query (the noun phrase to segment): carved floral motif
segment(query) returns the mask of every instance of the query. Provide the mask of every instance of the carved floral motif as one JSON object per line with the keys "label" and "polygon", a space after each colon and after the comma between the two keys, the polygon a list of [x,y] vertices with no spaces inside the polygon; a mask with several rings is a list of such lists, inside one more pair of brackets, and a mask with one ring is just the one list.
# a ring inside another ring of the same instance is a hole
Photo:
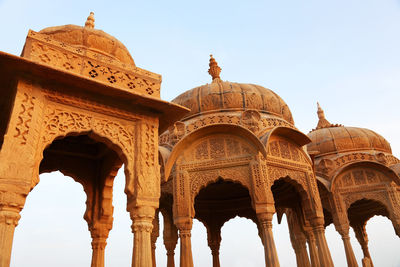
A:
{"label": "carved floral motif", "polygon": [[25,145],[27,142],[27,138],[29,134],[30,126],[32,119],[33,112],[35,104],[36,98],[32,96],[28,95],[28,93],[23,93],[22,99],[17,102],[20,102],[20,110],[18,114],[18,119],[16,123],[15,132],[14,137],[19,141],[21,145]]}
{"label": "carved floral motif", "polygon": [[62,70],[79,74],[102,83],[132,92],[159,97],[160,97],[160,85],[161,79],[159,75],[149,72],[128,64],[122,63],[117,60],[103,54],[98,53],[94,53],[84,48],[80,48],[54,40],[48,36],[38,33],[30,31],[27,38],[31,41],[31,49],[29,57],[34,61],[54,67]]}

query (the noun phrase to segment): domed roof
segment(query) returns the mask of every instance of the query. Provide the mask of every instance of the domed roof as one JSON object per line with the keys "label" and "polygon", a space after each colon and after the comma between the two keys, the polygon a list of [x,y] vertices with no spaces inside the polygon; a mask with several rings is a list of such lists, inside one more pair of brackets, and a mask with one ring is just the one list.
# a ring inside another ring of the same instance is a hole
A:
{"label": "domed roof", "polygon": [[319,156],[333,154],[335,153],[346,152],[372,150],[391,153],[391,148],[389,143],[380,135],[369,129],[353,127],[345,127],[341,125],[334,125],[329,123],[325,118],[323,111],[318,104],[318,110],[319,122],[317,128],[311,131],[308,135],[312,142],[307,145],[308,151],[317,151]]}
{"label": "domed roof", "polygon": [[172,102],[186,107],[191,110],[184,118],[188,118],[198,114],[202,114],[207,112],[233,110],[255,110],[277,116],[284,119],[289,123],[294,124],[291,112],[287,104],[275,93],[271,90],[258,85],[250,84],[237,83],[226,81],[221,81],[219,74],[220,69],[216,64],[214,59],[211,55],[209,73],[213,76],[213,80],[211,84],[206,84],[187,91],[175,98]]}
{"label": "domed roof", "polygon": [[118,60],[123,63],[135,66],[135,63],[126,47],[117,39],[101,30],[94,29],[94,15],[92,11],[85,24],[85,27],[74,25],[68,25],[49,27],[42,30],[39,33],[47,35],[56,40],[71,45],[79,47],[83,47],[87,49]]}

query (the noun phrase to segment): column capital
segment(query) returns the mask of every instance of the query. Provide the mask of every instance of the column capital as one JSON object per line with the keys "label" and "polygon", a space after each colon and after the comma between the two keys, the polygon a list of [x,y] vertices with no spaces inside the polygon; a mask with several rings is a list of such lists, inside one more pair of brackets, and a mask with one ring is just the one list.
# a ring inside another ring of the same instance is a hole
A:
{"label": "column capital", "polygon": [[264,212],[260,213],[257,213],[257,217],[260,223],[269,222],[271,222],[273,218],[274,212]]}
{"label": "column capital", "polygon": [[350,228],[349,224],[342,224],[338,225],[335,225],[335,228],[337,232],[341,235],[342,239],[347,239],[351,238],[349,236],[349,228]]}
{"label": "column capital", "polygon": [[6,224],[9,225],[17,226],[20,218],[21,218],[21,215],[19,213],[20,210],[18,209],[8,209],[4,210],[0,210],[0,223]]}
{"label": "column capital", "polygon": [[184,231],[188,231],[190,232],[192,228],[193,219],[189,217],[177,217],[179,218],[174,218],[174,223],[179,231],[180,232]]}
{"label": "column capital", "polygon": [[94,237],[91,243],[92,247],[92,249],[100,249],[104,250],[107,244],[106,239],[107,241],[107,238],[97,237],[95,239]]}
{"label": "column capital", "polygon": [[133,233],[140,232],[146,232],[151,233],[153,228],[152,219],[146,218],[137,218],[133,220],[132,227],[131,226],[132,230]]}

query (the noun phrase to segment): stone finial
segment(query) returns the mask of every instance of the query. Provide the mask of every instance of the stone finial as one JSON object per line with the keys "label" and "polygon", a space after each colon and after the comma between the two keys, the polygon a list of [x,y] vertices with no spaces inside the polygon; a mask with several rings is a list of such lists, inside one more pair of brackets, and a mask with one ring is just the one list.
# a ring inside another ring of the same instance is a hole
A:
{"label": "stone finial", "polygon": [[332,126],[331,125],[331,124],[325,117],[324,111],[323,110],[318,102],[317,101],[317,105],[318,109],[317,111],[318,117],[319,119],[318,124],[316,129],[324,128]]}
{"label": "stone finial", "polygon": [[218,65],[218,64],[215,59],[214,59],[212,55],[210,55],[210,60],[208,73],[212,76],[213,82],[220,82],[220,75],[221,69]]}
{"label": "stone finial", "polygon": [[331,124],[325,117],[324,111],[323,110],[318,102],[317,101],[317,105],[318,109],[317,112],[319,120],[316,128],[312,130],[315,130],[323,128],[334,127],[339,127],[344,125],[338,124]]}
{"label": "stone finial", "polygon": [[95,21],[94,16],[94,12],[90,12],[90,14],[87,18],[86,23],[85,21],[85,26],[86,28],[90,28],[93,29],[95,25],[94,23]]}

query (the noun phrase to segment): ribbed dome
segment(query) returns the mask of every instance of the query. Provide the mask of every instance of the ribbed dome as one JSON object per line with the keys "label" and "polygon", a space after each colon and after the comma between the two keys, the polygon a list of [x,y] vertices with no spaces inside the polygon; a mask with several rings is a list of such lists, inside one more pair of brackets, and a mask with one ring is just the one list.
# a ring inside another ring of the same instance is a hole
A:
{"label": "ribbed dome", "polygon": [[320,128],[309,133],[308,136],[312,141],[308,146],[308,151],[319,151],[318,156],[342,152],[344,152],[372,150],[391,153],[391,149],[390,145],[383,137],[371,130],[362,128],[338,126],[336,127]]}
{"label": "ribbed dome", "polygon": [[94,29],[94,18],[93,21],[93,27],[83,27],[75,25],[67,25],[51,27],[43,29],[39,33],[47,35],[56,40],[73,46],[85,48],[112,58],[124,63],[135,66],[135,64],[127,48],[117,39],[101,30]]}
{"label": "ribbed dome", "polygon": [[220,81],[219,78],[216,82],[215,80],[210,84],[206,84],[187,91],[175,98],[172,102],[186,107],[192,110],[186,116],[186,118],[199,114],[216,111],[229,110],[246,110],[251,109],[270,114],[275,115],[284,119],[289,123],[294,124],[291,112],[287,104],[275,93],[271,90],[258,85],[237,83],[225,81]]}
{"label": "ribbed dome", "polygon": [[326,155],[343,152],[361,151],[372,150],[390,153],[391,155],[391,149],[390,145],[383,137],[371,130],[363,128],[351,127],[347,127],[337,124],[331,124],[325,117],[324,111],[317,102],[318,109],[317,113],[319,119],[317,128],[311,131],[308,135],[312,142],[307,145],[307,148],[309,152],[313,151],[318,152],[318,156]]}

